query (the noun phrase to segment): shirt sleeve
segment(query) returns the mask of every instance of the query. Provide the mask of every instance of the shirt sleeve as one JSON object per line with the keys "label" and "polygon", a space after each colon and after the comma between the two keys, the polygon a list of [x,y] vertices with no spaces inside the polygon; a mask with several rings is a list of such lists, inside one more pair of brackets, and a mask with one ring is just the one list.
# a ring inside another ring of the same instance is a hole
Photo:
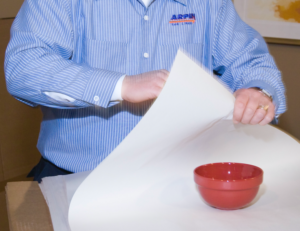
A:
{"label": "shirt sleeve", "polygon": [[[52,92],[44,92],[47,96],[55,100],[67,103],[67,104],[72,103],[76,100],[75,99],[66,95],[60,93]],[[118,81],[114,90],[111,98],[110,101],[121,101],[123,100],[122,95],[122,84],[125,77],[125,75],[118,80]]]}
{"label": "shirt sleeve", "polygon": [[[5,72],[8,91],[17,99],[31,106],[41,105],[54,108],[87,107],[97,105],[105,108],[114,105],[110,103],[113,92],[118,81],[125,73],[120,73],[91,67],[81,63],[77,63],[72,60],[74,43],[73,30],[73,23],[71,7],[68,5],[70,1],[60,0],[26,0],[23,4],[15,20],[11,29],[11,39],[6,51],[5,64]],[[57,100],[44,93],[47,92],[54,92],[75,99],[74,101],[65,101]]]}
{"label": "shirt sleeve", "polygon": [[285,89],[281,79],[281,74],[276,65],[272,57],[269,53],[268,48],[264,40],[260,34],[241,20],[237,13],[231,0],[223,0],[217,18],[215,28],[213,46],[213,68],[216,75],[234,91],[243,88],[258,87],[265,90],[271,94],[276,107],[276,114],[280,114],[286,111]]}
{"label": "shirt sleeve", "polygon": [[115,88],[110,101],[123,101],[122,94],[122,87],[123,81],[126,76],[127,75],[125,75],[121,77],[118,81]]}

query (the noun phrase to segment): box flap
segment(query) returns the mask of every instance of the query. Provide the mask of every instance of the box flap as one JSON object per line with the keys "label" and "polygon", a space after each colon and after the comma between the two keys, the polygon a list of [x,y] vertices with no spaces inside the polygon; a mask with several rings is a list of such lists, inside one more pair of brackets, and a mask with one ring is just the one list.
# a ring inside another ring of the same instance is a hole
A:
{"label": "box flap", "polygon": [[53,228],[48,207],[37,182],[12,182],[7,184],[6,189],[6,196],[8,215],[10,227],[10,231],[53,231]]}

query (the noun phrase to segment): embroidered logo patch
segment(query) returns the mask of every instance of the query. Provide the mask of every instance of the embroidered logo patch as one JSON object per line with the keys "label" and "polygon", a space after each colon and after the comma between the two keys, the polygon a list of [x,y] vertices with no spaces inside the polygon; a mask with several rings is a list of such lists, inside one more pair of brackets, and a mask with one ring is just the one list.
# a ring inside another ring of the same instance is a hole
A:
{"label": "embroidered logo patch", "polygon": [[194,24],[196,21],[195,14],[193,13],[189,13],[191,14],[183,14],[173,15],[170,21],[168,22],[172,25],[189,24]]}

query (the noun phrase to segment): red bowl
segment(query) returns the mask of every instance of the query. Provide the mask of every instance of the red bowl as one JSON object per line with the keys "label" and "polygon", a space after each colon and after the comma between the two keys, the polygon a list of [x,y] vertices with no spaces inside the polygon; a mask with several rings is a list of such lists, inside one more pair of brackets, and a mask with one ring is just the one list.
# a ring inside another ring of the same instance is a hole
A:
{"label": "red bowl", "polygon": [[208,164],[197,167],[194,171],[194,179],[201,195],[206,202],[213,207],[225,210],[232,210],[239,209],[248,205],[255,197],[263,180],[263,170],[258,167],[252,165],[239,163],[211,163],[213,164]]}

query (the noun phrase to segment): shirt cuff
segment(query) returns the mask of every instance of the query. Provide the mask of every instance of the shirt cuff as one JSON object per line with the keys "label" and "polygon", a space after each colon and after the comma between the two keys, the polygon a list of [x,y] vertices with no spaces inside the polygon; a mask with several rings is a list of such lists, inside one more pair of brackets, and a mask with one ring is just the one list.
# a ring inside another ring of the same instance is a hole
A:
{"label": "shirt cuff", "polygon": [[110,101],[121,101],[123,100],[122,95],[122,87],[123,81],[126,75],[123,75],[118,81],[115,88]]}
{"label": "shirt cuff", "polygon": [[[57,101],[67,103],[65,104],[71,103],[75,101],[75,99],[64,94],[59,93],[55,92],[44,92],[44,94],[53,99]],[[122,95],[122,87],[123,81],[126,75],[123,75],[118,81],[115,88],[110,101],[121,101],[123,100]]]}
{"label": "shirt cuff", "polygon": [[105,108],[109,107],[111,98],[114,91],[116,85],[120,78],[124,76],[124,73],[113,72],[111,71],[102,70],[98,71],[95,71],[87,85],[85,89],[85,91],[81,99],[82,100],[89,103]]}
{"label": "shirt cuff", "polygon": [[66,95],[60,93],[52,92],[43,92],[44,94],[53,99],[57,101],[68,103],[72,102],[71,103],[75,101],[75,99]]}

